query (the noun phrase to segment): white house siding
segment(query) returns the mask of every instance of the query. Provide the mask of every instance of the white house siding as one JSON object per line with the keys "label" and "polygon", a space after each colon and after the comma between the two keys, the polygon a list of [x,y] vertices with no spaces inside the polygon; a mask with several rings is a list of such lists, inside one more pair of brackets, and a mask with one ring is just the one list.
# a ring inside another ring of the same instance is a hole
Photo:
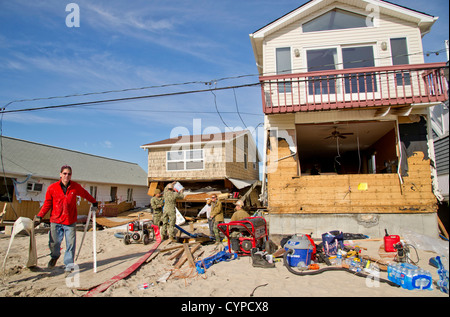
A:
{"label": "white house siding", "polygon": [[[102,202],[109,202],[111,199],[110,193],[112,185],[118,187],[117,193],[118,203],[126,201],[128,188],[133,188],[133,199],[136,203],[136,207],[143,207],[149,204],[150,199],[147,193],[148,188],[146,186],[126,185],[116,185],[80,182],[79,180],[78,183],[89,192],[91,186],[97,186],[97,201]],[[44,202],[46,192],[50,184],[57,182],[55,179],[32,178],[28,179],[24,176],[15,176],[11,175],[10,177],[14,178],[18,181],[14,190],[17,201],[38,201],[41,207]],[[41,192],[33,192],[27,191],[27,182],[43,183],[43,188]]]}
{"label": "white house siding", "polygon": [[[301,24],[330,10],[330,7],[317,11],[314,15],[299,20],[267,36],[264,47],[264,73],[267,75],[276,74],[276,65],[275,54],[276,48],[287,47],[291,47],[292,58],[291,62],[293,72],[305,72],[307,67],[306,62],[306,49],[321,48],[342,45],[375,45],[374,54],[376,66],[387,66],[392,65],[390,46],[390,38],[406,37],[408,46],[409,60],[409,64],[418,64],[424,62],[422,53],[422,45],[420,32],[416,24],[398,19],[381,13],[378,26],[372,27],[303,33],[302,34]],[[358,8],[339,3],[337,7],[341,9],[365,15],[367,15],[366,11]],[[388,45],[385,51],[381,50],[381,44],[384,40]],[[300,50],[300,57],[294,57],[294,49]]]}

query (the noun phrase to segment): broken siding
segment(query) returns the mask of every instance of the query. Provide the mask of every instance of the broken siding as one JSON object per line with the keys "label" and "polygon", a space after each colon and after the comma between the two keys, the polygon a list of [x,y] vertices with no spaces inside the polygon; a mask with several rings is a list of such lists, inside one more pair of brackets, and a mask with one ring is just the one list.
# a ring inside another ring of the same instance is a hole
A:
{"label": "broken siding", "polygon": [[437,174],[440,175],[445,174],[449,174],[449,137],[447,134],[447,136],[434,141],[434,149],[435,153],[436,163]]}
{"label": "broken siding", "polygon": [[[374,45],[374,50],[375,66],[388,66],[392,65],[390,45],[390,39],[395,38],[406,37],[407,41],[410,64],[419,64],[424,62],[423,54],[415,54],[423,52],[420,31],[416,24],[401,20],[397,18],[380,13],[379,26],[374,27],[347,29],[302,33],[301,27],[302,23],[306,22],[332,9],[332,7],[328,7],[317,12],[307,17],[297,21],[274,33],[267,36],[264,47],[264,73],[267,75],[276,74],[276,58],[275,54],[276,48],[287,47],[291,47],[291,58],[293,73],[302,72],[306,72],[307,68],[306,61],[306,49],[322,48],[349,45],[357,46],[368,45]],[[369,14],[364,10],[339,3],[338,8],[364,15]],[[294,57],[293,49],[299,49],[300,53],[300,57]],[[383,41],[387,43],[387,48],[384,52],[380,46]],[[340,64],[337,68],[342,68]]]}
{"label": "broken siding", "polygon": [[[242,137],[226,144],[225,148],[226,172],[226,176],[230,178],[243,179],[247,180],[250,179],[259,179],[259,165],[257,161],[257,151],[256,147],[253,147],[251,142],[249,141],[247,145],[247,168],[245,168],[244,155],[244,138]],[[256,162],[256,167],[255,169],[252,162]]]}
{"label": "broken siding", "polygon": [[[268,206],[271,213],[296,213],[300,214],[329,213],[420,213],[437,212],[436,199],[432,192],[432,185],[430,175],[430,160],[424,160],[422,152],[417,152],[407,160],[410,168],[409,176],[403,178],[402,185],[397,174],[359,174],[341,175],[297,176],[297,163],[292,156],[277,162],[277,168],[268,174]],[[281,140],[278,144],[276,158],[268,154],[270,165],[274,160],[291,155],[287,142]],[[367,190],[362,190],[364,186],[359,184],[367,184]]]}

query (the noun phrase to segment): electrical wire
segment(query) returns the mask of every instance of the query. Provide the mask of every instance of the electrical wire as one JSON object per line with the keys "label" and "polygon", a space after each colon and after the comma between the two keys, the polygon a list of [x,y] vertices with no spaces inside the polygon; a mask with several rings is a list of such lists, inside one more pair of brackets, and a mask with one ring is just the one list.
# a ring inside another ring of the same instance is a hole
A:
{"label": "electrical wire", "polygon": [[22,112],[43,110],[63,108],[88,106],[93,105],[106,103],[117,102],[146,99],[162,97],[182,95],[207,92],[212,92],[215,97],[214,91],[228,90],[228,89],[248,87],[258,86],[261,84],[259,83],[254,83],[231,86],[215,88],[184,91],[167,93],[148,95],[128,97],[90,101],[56,105],[31,108],[16,109],[12,110],[6,110],[4,107],[1,112],[1,114]]}
{"label": "electrical wire", "polygon": [[239,117],[245,128],[247,128],[246,124],[244,122],[239,112],[238,104],[235,90],[233,87],[234,101],[235,99],[236,110]]}
{"label": "electrical wire", "polygon": [[228,128],[230,127],[225,123],[225,122],[222,116],[219,111],[217,104],[216,95],[213,90],[210,90],[214,97],[214,102],[216,111],[220,118],[223,124]]}

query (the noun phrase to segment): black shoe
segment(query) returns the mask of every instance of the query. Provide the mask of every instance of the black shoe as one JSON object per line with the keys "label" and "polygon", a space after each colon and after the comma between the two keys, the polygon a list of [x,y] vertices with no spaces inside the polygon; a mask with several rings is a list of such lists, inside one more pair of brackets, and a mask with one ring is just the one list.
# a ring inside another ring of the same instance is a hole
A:
{"label": "black shoe", "polygon": [[48,263],[48,268],[50,269],[54,268],[57,262],[58,258],[51,258],[51,259]]}
{"label": "black shoe", "polygon": [[269,268],[273,268],[275,267],[275,263],[269,263],[266,259],[265,260],[261,254],[253,254],[255,255],[252,255],[253,264],[252,262],[253,267]]}

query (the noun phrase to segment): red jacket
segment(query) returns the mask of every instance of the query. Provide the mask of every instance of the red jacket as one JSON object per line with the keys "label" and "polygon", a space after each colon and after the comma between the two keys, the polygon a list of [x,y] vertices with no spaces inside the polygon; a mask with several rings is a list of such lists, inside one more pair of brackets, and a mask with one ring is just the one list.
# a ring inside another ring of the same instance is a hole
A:
{"label": "red jacket", "polygon": [[94,204],[96,201],[81,185],[75,182],[71,181],[67,189],[65,195],[59,182],[54,183],[49,186],[46,193],[45,201],[40,211],[37,216],[44,217],[51,208],[51,210],[50,222],[67,225],[71,225],[77,221],[77,196],[84,198]]}

